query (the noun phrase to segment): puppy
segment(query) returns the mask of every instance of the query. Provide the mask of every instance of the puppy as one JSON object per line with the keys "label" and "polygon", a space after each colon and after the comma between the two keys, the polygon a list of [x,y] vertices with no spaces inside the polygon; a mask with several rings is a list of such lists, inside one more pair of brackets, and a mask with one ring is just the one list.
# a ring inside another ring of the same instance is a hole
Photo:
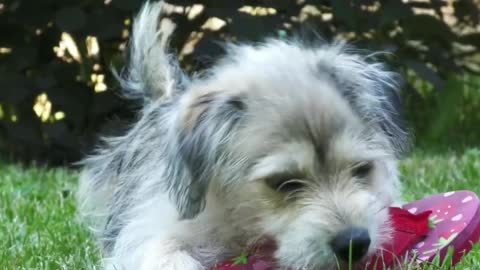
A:
{"label": "puppy", "polygon": [[164,50],[175,24],[161,17],[164,6],[160,2],[145,4],[134,22],[129,64],[119,77],[126,96],[143,100],[144,106],[138,120],[124,136],[106,139],[104,145],[84,162],[78,197],[80,211],[102,244],[104,269],[147,270],[203,270],[266,239],[273,239],[277,246],[274,256],[279,269],[339,269],[348,265],[351,242],[353,263],[376,251],[389,236],[387,207],[399,199],[399,185],[396,161],[407,151],[409,139],[398,108],[397,75],[384,69],[381,63],[372,63],[368,57],[357,54],[342,43],[306,45],[297,40],[284,41],[272,39],[258,45],[230,45],[226,56],[202,76],[190,78],[181,71],[177,62]]}

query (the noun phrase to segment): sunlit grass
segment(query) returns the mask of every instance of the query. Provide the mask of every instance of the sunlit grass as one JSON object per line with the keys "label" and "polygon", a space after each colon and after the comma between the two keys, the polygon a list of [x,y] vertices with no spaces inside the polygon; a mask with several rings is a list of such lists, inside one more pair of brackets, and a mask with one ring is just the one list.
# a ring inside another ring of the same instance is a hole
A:
{"label": "sunlit grass", "polygon": [[62,169],[49,170],[37,168],[23,168],[11,165],[0,165],[0,269],[10,269],[14,270],[29,269],[39,270],[56,269],[98,269],[94,267],[98,254],[88,234],[77,222],[75,218],[75,206],[72,193],[75,189],[76,173]]}

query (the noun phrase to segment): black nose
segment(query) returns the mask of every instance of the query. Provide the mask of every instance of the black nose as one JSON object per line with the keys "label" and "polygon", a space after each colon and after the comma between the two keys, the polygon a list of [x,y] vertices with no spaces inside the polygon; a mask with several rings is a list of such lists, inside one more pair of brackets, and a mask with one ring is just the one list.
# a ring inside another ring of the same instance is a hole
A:
{"label": "black nose", "polygon": [[352,262],[358,261],[365,256],[368,250],[371,241],[367,230],[362,228],[358,228],[354,227],[342,231],[335,236],[331,242],[332,248],[338,259],[346,262],[350,262],[350,249],[351,251],[351,258]]}

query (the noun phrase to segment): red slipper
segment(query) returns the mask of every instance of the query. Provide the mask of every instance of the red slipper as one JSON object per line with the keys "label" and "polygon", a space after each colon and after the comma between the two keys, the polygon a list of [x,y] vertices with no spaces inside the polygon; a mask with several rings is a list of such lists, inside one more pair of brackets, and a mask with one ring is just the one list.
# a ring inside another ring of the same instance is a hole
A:
{"label": "red slipper", "polygon": [[[421,264],[431,262],[436,258],[441,262],[445,262],[452,266],[458,263],[472,248],[480,239],[480,201],[474,192],[467,191],[455,191],[431,196],[415,202],[409,203],[400,208],[390,208],[391,221],[393,229],[393,240],[382,247],[382,251],[367,260],[359,269],[380,270],[409,263]],[[273,270],[274,268],[271,256],[262,251],[258,250],[249,255],[245,254],[232,260],[215,265],[212,270]],[[449,257],[447,253],[450,248],[452,251]]]}
{"label": "red slipper", "polygon": [[416,213],[424,211],[432,211],[430,218],[431,227],[426,239],[416,244],[412,249],[410,256],[414,255],[419,263],[430,262],[438,255],[442,262],[445,258],[450,247],[453,251],[451,265],[452,267],[459,262],[473,247],[480,239],[480,202],[475,193],[468,191],[455,191],[431,196],[415,202],[404,205],[403,208],[412,213]]}

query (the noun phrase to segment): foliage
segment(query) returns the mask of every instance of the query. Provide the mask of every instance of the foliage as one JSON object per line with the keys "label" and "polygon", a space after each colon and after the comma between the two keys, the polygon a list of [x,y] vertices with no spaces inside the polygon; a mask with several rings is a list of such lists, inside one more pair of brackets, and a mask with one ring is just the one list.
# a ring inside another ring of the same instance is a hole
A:
{"label": "foliage", "polygon": [[480,77],[466,76],[452,76],[446,81],[444,90],[439,92],[434,92],[432,88],[427,86],[423,83],[419,84],[421,98],[416,98],[410,95],[407,99],[407,107],[410,108],[408,115],[415,131],[417,146],[427,147],[432,150],[440,151],[444,151],[448,149],[466,149],[472,146],[478,146],[480,137]]}
{"label": "foliage", "polygon": [[[46,160],[55,163],[78,160],[88,150],[100,130],[108,130],[108,126],[118,126],[135,116],[136,104],[127,103],[118,97],[118,87],[109,70],[111,65],[119,67],[122,63],[132,15],[138,10],[142,0],[4,0],[0,6],[0,150],[12,158]],[[349,40],[359,47],[374,51],[392,52],[385,58],[405,74],[410,74],[424,81],[437,92],[446,88],[446,80],[453,74],[478,73],[480,40],[478,28],[480,18],[479,5],[476,0],[420,1],[385,0],[274,0],[198,1],[174,0],[171,16],[178,27],[171,44],[187,70],[193,72],[207,68],[224,52],[218,41],[258,41],[267,36],[283,37],[303,33],[306,38],[318,35],[328,40],[337,37]],[[420,98],[412,84],[408,84],[409,94]],[[461,90],[453,94],[462,95]]]}

